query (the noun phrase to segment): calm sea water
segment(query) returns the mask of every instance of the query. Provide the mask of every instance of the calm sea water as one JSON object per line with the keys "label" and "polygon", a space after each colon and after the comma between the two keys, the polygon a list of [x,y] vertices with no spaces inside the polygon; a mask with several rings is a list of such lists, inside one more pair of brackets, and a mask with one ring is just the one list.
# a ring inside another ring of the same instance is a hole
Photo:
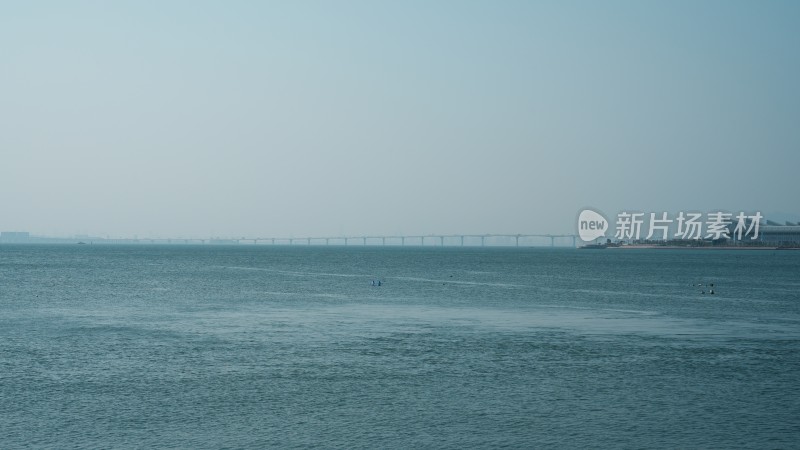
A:
{"label": "calm sea water", "polygon": [[[0,448],[118,448],[123,447],[196,448],[331,447],[348,448],[581,447],[604,448],[797,448],[800,442],[800,251],[720,251],[523,249],[155,246],[18,246],[0,245]],[[713,283],[716,294],[702,295],[697,283]]]}

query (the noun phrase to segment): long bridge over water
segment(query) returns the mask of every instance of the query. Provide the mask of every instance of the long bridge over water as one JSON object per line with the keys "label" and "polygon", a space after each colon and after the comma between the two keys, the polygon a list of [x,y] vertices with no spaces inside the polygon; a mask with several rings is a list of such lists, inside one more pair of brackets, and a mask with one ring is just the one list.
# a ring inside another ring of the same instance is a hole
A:
{"label": "long bridge over water", "polygon": [[566,234],[431,234],[427,235],[366,235],[310,237],[251,237],[229,238],[128,238],[122,239],[85,237],[79,240],[88,243],[129,244],[241,244],[264,245],[321,245],[330,246],[334,245],[387,246],[528,246],[557,246],[576,246],[578,235]]}

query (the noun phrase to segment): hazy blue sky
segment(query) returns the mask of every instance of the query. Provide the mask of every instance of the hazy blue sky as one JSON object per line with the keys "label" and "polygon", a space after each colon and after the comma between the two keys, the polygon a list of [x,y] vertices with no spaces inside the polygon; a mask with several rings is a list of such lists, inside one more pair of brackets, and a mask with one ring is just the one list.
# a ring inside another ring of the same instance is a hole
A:
{"label": "hazy blue sky", "polygon": [[237,1],[22,1],[0,3],[0,230],[27,230],[35,233],[160,236],[288,236],[383,233],[573,232],[577,210],[588,205],[607,211],[751,210],[797,213],[800,188],[800,1],[539,2],[531,1],[287,1],[283,2]]}

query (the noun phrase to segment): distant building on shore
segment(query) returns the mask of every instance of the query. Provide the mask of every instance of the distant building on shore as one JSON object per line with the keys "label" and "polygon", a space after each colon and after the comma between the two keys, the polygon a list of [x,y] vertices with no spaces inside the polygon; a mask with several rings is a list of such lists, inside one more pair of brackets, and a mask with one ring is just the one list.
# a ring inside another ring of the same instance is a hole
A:
{"label": "distant building on shore", "polygon": [[779,245],[800,245],[800,223],[787,222],[784,226],[768,220],[768,224],[760,226],[758,240],[764,243]]}

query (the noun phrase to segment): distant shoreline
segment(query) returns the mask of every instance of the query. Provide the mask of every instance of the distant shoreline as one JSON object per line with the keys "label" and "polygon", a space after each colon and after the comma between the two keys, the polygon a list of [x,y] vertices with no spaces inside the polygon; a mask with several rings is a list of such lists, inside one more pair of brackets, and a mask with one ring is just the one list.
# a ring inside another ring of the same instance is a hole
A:
{"label": "distant shoreline", "polygon": [[604,249],[665,249],[688,250],[800,250],[800,247],[782,247],[760,246],[673,246],[651,245],[626,245],[622,246],[609,246]]}

